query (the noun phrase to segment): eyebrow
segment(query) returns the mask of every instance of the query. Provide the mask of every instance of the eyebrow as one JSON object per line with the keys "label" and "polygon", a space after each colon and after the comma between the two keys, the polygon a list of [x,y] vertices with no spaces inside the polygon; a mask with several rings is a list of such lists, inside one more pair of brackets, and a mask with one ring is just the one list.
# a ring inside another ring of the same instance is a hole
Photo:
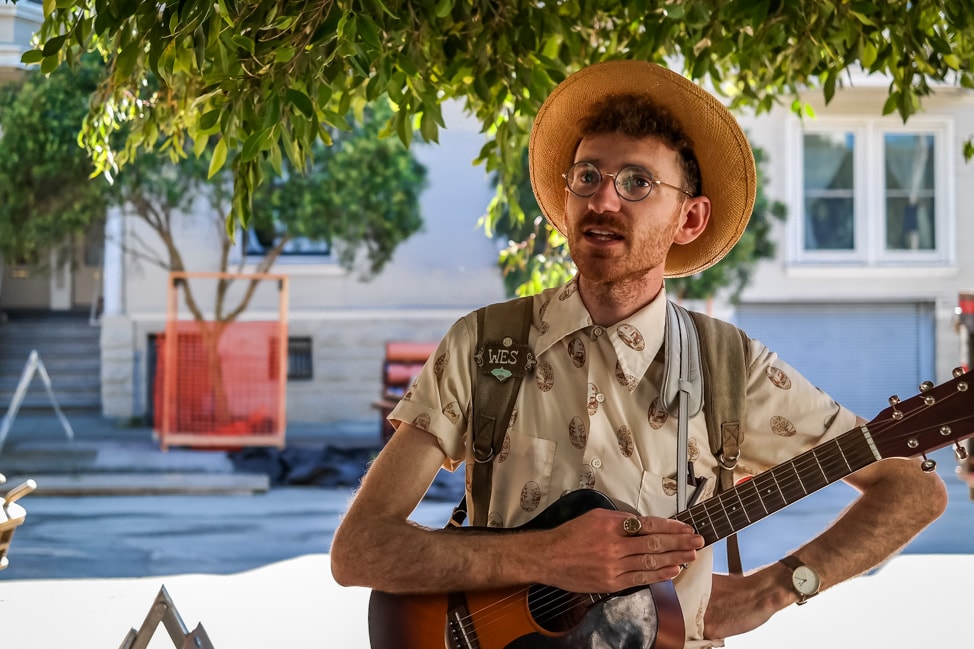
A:
{"label": "eyebrow", "polygon": [[[646,165],[633,162],[623,162],[617,171],[627,167],[635,167],[646,171],[655,177],[660,175],[660,172],[651,168]],[[593,158],[584,158],[575,161],[571,164],[576,164],[582,162],[592,164],[601,170],[603,165],[601,160]]]}

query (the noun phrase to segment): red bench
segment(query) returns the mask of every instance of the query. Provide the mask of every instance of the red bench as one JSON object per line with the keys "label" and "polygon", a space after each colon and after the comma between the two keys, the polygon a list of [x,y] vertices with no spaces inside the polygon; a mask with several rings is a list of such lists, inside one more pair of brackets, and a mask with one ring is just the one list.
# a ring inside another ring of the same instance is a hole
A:
{"label": "red bench", "polygon": [[382,387],[379,400],[371,404],[381,412],[381,435],[384,444],[395,431],[386,418],[405,393],[427,360],[434,352],[438,343],[430,342],[391,341],[386,343],[382,372]]}

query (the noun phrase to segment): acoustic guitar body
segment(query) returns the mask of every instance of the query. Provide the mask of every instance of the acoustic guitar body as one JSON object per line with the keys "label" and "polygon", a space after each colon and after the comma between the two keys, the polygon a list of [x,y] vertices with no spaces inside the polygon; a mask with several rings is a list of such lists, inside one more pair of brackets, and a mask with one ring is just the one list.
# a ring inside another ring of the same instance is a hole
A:
{"label": "acoustic guitar body", "polygon": [[[373,590],[368,608],[371,649],[676,649],[683,646],[685,636],[682,613],[671,581],[648,586],[614,594],[578,594],[543,585],[521,586],[495,590],[441,594],[395,595]],[[610,499],[595,490],[579,490],[565,495],[524,526],[510,530],[490,530],[498,533],[534,529],[550,529],[595,508],[615,509]]]}

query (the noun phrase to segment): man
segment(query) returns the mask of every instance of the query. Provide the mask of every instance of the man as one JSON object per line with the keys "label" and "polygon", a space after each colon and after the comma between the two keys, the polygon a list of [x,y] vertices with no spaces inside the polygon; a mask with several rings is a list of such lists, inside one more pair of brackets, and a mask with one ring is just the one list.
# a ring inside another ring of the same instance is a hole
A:
{"label": "man", "polygon": [[[782,608],[865,571],[894,553],[944,510],[946,495],[942,483],[909,460],[881,460],[846,478],[862,495],[829,529],[791,554],[821,581],[814,592],[800,592],[793,583],[794,566],[776,561],[746,575],[712,575],[712,553],[692,527],[676,520],[677,418],[659,406],[666,305],[664,277],[694,274],[717,262],[741,237],[754,203],[755,169],[747,139],[729,112],[711,95],[678,74],[645,62],[615,61],[589,67],[567,78],[544,103],[532,130],[530,157],[532,185],[546,218],[566,236],[578,273],[568,284],[533,297],[529,345],[539,362],[522,384],[501,453],[494,458],[489,510],[478,514],[492,527],[517,527],[527,522],[564,494],[586,486],[607,494],[619,510],[594,508],[551,529],[498,534],[423,529],[407,520],[441,466],[453,470],[466,460],[469,495],[472,459],[470,439],[471,375],[477,327],[472,314],[453,326],[409,393],[390,416],[398,430],[373,464],[334,539],[331,560],[336,581],[392,593],[466,592],[542,583],[573,593],[610,593],[671,579],[676,586],[689,648],[719,646],[722,638],[755,629]],[[751,340],[739,476],[765,470],[862,423],[756,341]],[[691,418],[686,452],[697,476],[711,476],[698,497],[712,496],[718,460],[710,453],[704,416]]]}

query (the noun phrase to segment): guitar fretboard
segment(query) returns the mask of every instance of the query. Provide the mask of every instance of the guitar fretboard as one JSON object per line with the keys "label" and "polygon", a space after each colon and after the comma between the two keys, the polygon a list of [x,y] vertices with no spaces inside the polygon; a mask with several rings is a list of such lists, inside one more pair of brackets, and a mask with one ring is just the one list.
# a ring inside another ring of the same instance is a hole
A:
{"label": "guitar fretboard", "polygon": [[878,460],[879,456],[873,445],[867,428],[863,426],[846,432],[836,438],[735,486],[731,489],[690,507],[673,517],[693,526],[709,545],[735,533],[756,522]]}

